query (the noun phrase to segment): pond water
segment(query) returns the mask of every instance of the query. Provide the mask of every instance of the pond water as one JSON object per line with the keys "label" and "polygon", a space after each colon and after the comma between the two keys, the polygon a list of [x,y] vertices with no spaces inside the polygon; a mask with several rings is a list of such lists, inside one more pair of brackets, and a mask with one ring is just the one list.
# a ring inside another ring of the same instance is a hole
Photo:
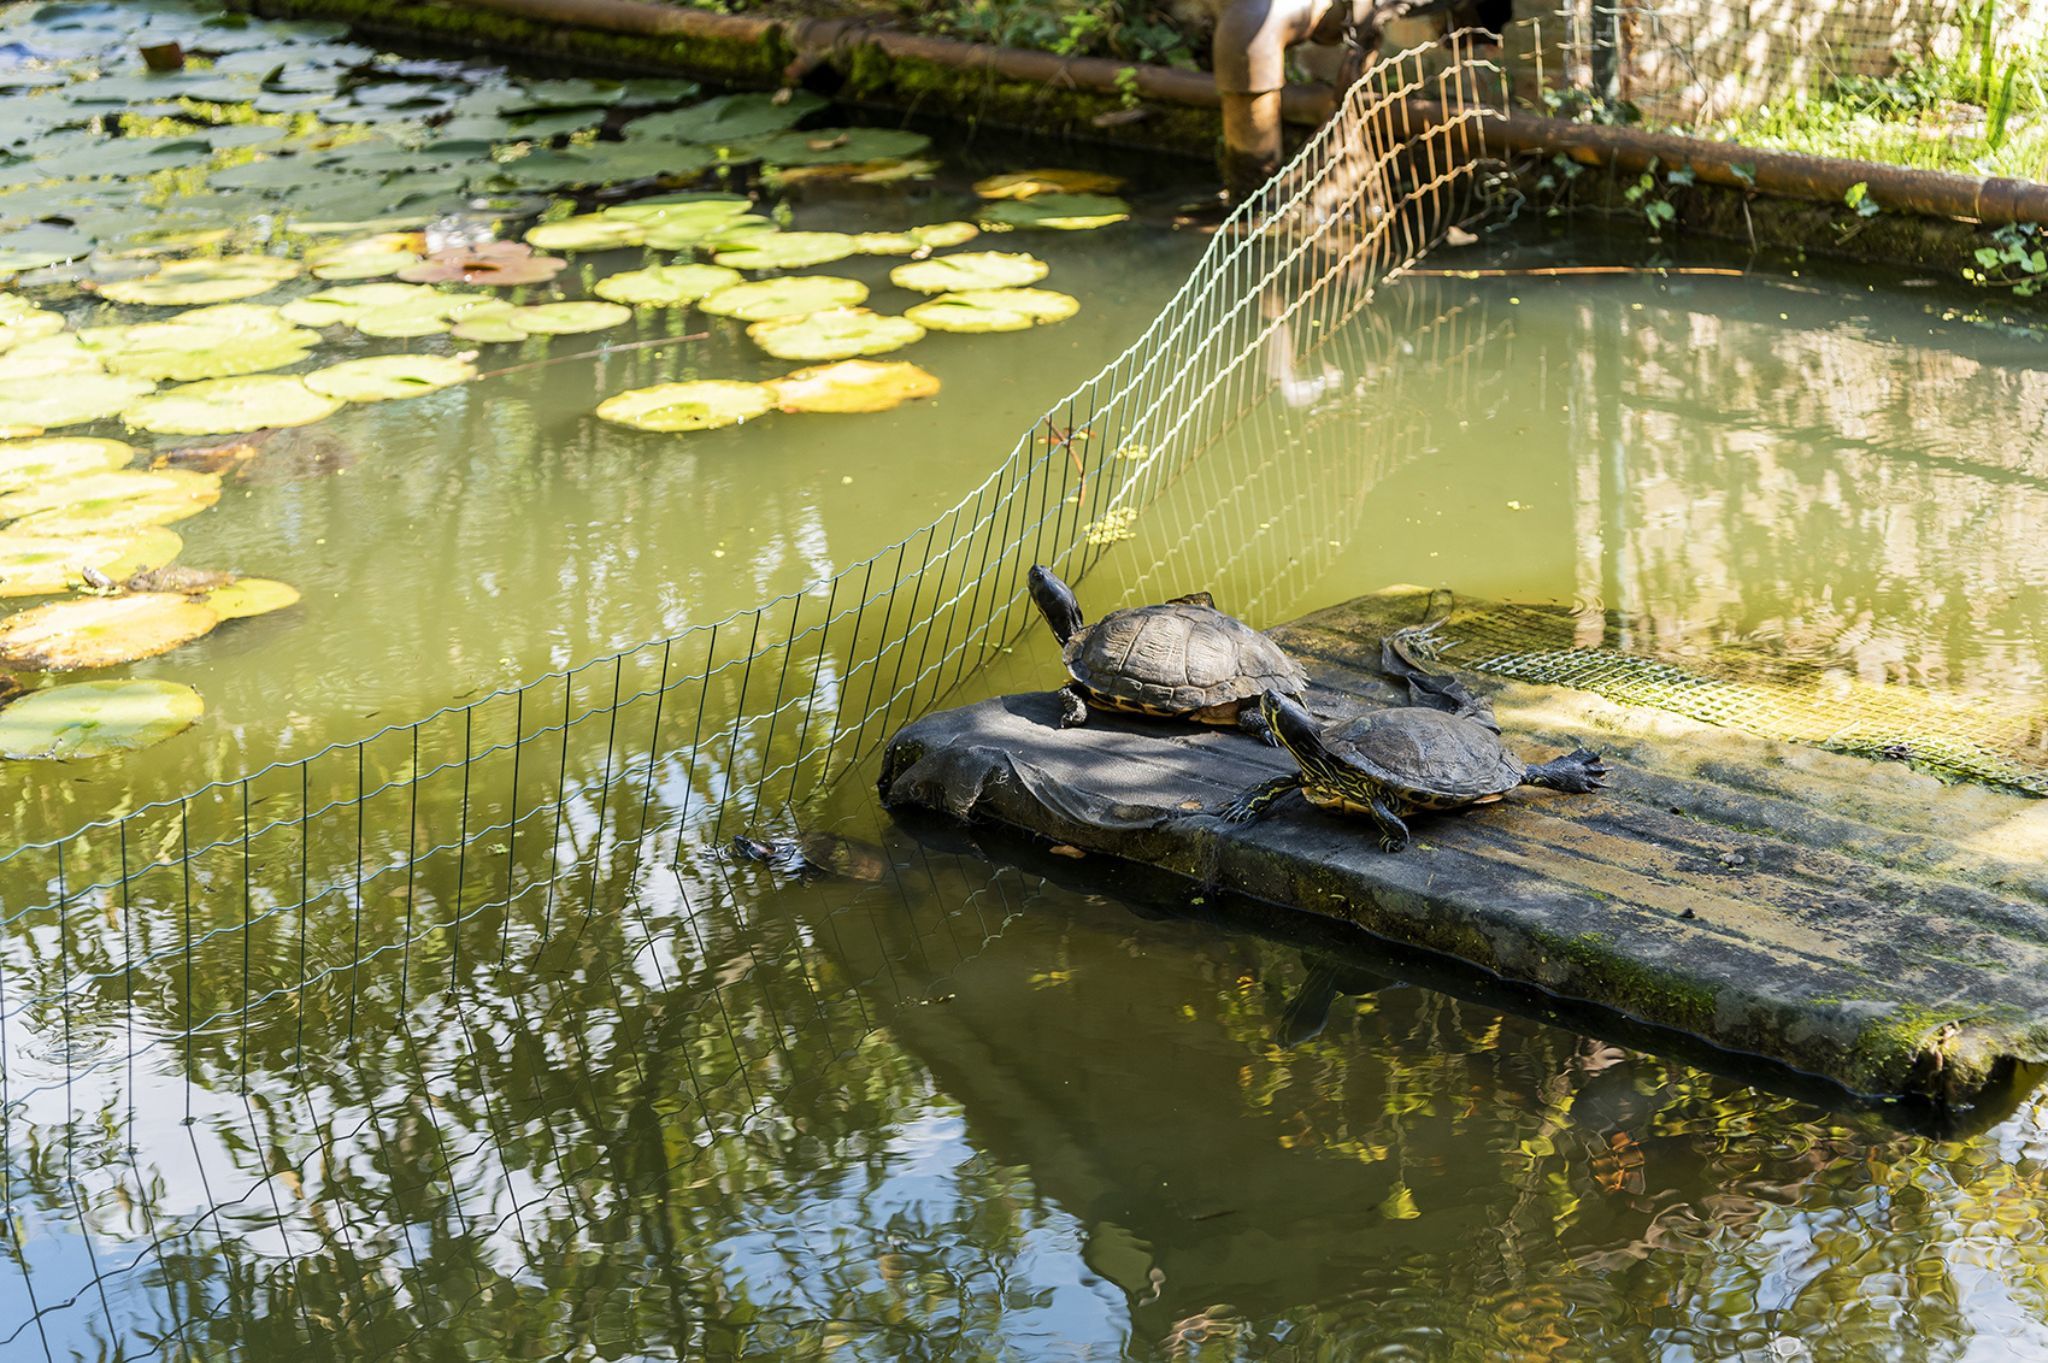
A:
{"label": "pond water", "polygon": [[[254,936],[194,958],[192,909],[132,924],[144,940],[187,943],[184,974],[14,1015],[4,1170],[13,1266],[0,1271],[0,1358],[827,1358],[1999,1359],[2048,1356],[2048,1117],[2033,1100],[1933,1135],[1832,1095],[1246,905],[1203,905],[1137,876],[882,815],[858,766],[798,813],[844,839],[842,874],[805,883],[705,854],[658,878],[598,855],[528,971],[465,972],[491,920],[279,1007],[183,1029],[307,942]],[[1256,406],[1118,535],[1080,590],[1092,608],[1199,588],[1261,625],[1404,580],[1476,597],[1611,611],[1639,649],[1683,661],[1740,653],[2027,717],[2041,762],[2048,513],[2048,350],[2038,335],[1978,318],[1948,289],[1790,269],[1751,277],[1407,277],[1315,351],[1326,380]],[[208,702],[200,725],[148,752],[92,764],[0,766],[9,847],[748,606],[857,562],[949,509],[1058,398],[1142,331],[1206,243],[1169,225],[1187,167],[1120,163],[1134,222],[1027,240],[1084,310],[1072,321],[1007,336],[930,336],[906,354],[942,381],[939,397],[870,416],[777,415],[724,431],[650,435],[594,420],[598,400],[659,381],[780,375],[734,323],[687,310],[486,352],[502,368],[701,330],[704,340],[527,368],[404,401],[352,407],[265,447],[182,532],[185,561],[294,582],[304,601],[113,673],[191,681]],[[941,135],[931,180],[784,189],[795,230],[888,230],[975,215],[974,178],[1081,152]],[[1426,264],[1528,270],[1598,257],[1599,243],[1529,230]],[[1034,630],[963,687],[966,693],[1054,684],[1051,645]],[[13,932],[16,979],[64,981],[70,941]],[[636,249],[580,254],[556,287],[572,298],[646,258]],[[130,314],[52,283],[42,296],[74,326]],[[898,312],[884,257],[830,262]],[[354,897],[358,928],[414,911],[406,892]],[[459,345],[337,339],[322,358]]]}

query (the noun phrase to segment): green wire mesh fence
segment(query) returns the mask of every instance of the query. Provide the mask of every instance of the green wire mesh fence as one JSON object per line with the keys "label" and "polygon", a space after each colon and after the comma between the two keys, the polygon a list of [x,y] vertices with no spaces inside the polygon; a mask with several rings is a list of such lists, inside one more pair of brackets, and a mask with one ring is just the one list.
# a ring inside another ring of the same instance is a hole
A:
{"label": "green wire mesh fence", "polygon": [[[897,727],[967,680],[1033,622],[1023,575],[1037,561],[1082,579],[1140,514],[1202,515],[1205,465],[1229,450],[1265,479],[1307,479],[1288,505],[1324,514],[1369,481],[1350,471],[1334,487],[1256,447],[1268,396],[1310,398],[1330,382],[1324,349],[1341,334],[1387,340],[1386,327],[1345,328],[1384,283],[1477,206],[1481,135],[1497,76],[1457,36],[1378,66],[1294,161],[1229,219],[1180,291],[1136,343],[1042,419],[979,486],[924,530],[799,592],[578,667],[0,855],[0,1178],[11,1225],[56,1218],[94,1237],[150,1243],[126,1263],[168,1265],[164,1235],[74,1169],[136,1169],[136,1152],[181,1140],[166,1112],[217,1125],[244,1110],[255,1149],[282,1104],[348,1105],[345,1056],[410,1056],[421,1089],[455,1090],[500,1036],[535,1038],[541,1054],[602,1041],[603,998],[582,998],[561,1031],[546,1022],[563,990],[623,996],[668,986],[659,961],[710,955],[693,897],[709,894],[704,852],[778,810],[810,805],[858,774]],[[0,1288],[0,1350],[72,1356],[63,1340],[120,1335],[103,1265],[39,1277],[18,1238],[19,1290]],[[720,1006],[724,1059],[689,1081],[701,1096],[773,1068],[783,1020],[771,1000],[750,1017]],[[830,1014],[798,952],[787,982],[802,1006]],[[369,1237],[390,1250],[403,1217],[396,1212]],[[1249,475],[1218,473],[1221,502]],[[578,1168],[557,1160],[560,1184],[575,1185]]]}

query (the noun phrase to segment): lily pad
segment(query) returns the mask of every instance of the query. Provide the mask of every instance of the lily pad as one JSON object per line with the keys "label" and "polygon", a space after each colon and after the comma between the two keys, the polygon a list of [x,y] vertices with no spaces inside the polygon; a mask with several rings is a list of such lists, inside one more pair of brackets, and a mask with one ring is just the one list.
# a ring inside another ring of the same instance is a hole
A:
{"label": "lily pad", "polygon": [[531,246],[521,242],[489,241],[477,245],[444,249],[397,271],[399,279],[417,283],[462,283],[495,287],[510,287],[548,282],[565,268],[568,262],[560,257],[535,254]]}
{"label": "lily pad", "polygon": [[283,609],[297,603],[301,598],[300,592],[288,584],[270,579],[249,577],[235,579],[229,583],[200,594],[196,599],[224,620],[250,617]]}
{"label": "lily pad", "polygon": [[778,318],[802,316],[825,310],[852,307],[867,300],[869,288],[858,280],[821,275],[789,277],[736,284],[704,298],[699,307],[708,314],[755,322]]}
{"label": "lily pad", "polygon": [[604,214],[586,214],[536,226],[525,233],[525,241],[535,249],[549,251],[584,252],[617,249],[641,245],[645,239],[642,223],[623,218],[614,218]]}
{"label": "lily pad", "polygon": [[764,232],[717,252],[712,258],[715,263],[729,268],[755,270],[803,268],[842,259],[856,253],[856,239],[848,234],[833,232]]}
{"label": "lily pad", "polygon": [[745,149],[773,166],[805,166],[845,163],[872,163],[899,160],[916,155],[931,146],[929,136],[907,130],[841,127],[779,133],[746,142]]}
{"label": "lily pad", "polygon": [[28,670],[63,671],[108,667],[164,653],[206,634],[220,623],[221,617],[210,608],[177,593],[136,593],[56,602],[22,611],[0,620],[0,663]]}
{"label": "lily pad", "polygon": [[495,307],[481,307],[465,311],[452,328],[451,335],[458,339],[482,344],[503,344],[523,342],[529,338],[527,332],[515,324],[512,318],[518,309],[510,303],[502,303]]}
{"label": "lily pad", "polygon": [[421,235],[411,232],[387,232],[327,248],[308,256],[306,262],[309,274],[318,279],[347,281],[387,277],[419,262],[424,243]]}
{"label": "lily pad", "polygon": [[890,272],[890,281],[899,287],[924,293],[945,293],[962,291],[1012,288],[1037,282],[1049,273],[1050,267],[1043,261],[1029,254],[986,251],[939,257],[898,266]]}
{"label": "lily pad", "polygon": [[779,104],[772,95],[747,93],[718,96],[681,109],[642,117],[626,125],[624,135],[628,139],[681,140],[715,147],[792,128],[805,116],[826,106],[826,100],[801,90]]}
{"label": "lily pad", "polygon": [[383,282],[322,291],[284,305],[280,311],[284,319],[310,328],[344,324],[365,335],[386,338],[410,338],[444,333],[465,310],[498,301],[487,295],[440,291],[425,285]]}
{"label": "lily pad", "polygon": [[978,333],[1018,331],[1063,320],[1077,313],[1081,304],[1072,296],[1050,290],[1011,288],[967,291],[943,295],[905,310],[905,316],[932,330],[957,333]]}
{"label": "lily pad", "polygon": [[22,343],[53,335],[63,330],[65,324],[62,315],[41,309],[16,295],[0,295],[0,352],[5,352]]}
{"label": "lily pad", "polygon": [[862,254],[883,255],[910,255],[962,244],[980,235],[980,228],[969,222],[946,222],[914,228],[901,232],[877,232],[854,234],[857,247]]}
{"label": "lily pad", "polygon": [[168,565],[184,547],[180,535],[166,527],[152,526],[115,534],[47,536],[0,532],[0,597],[24,597],[62,593],[80,584],[87,567],[115,580]]}
{"label": "lily pad", "polygon": [[644,224],[693,222],[714,223],[746,215],[752,206],[750,199],[734,195],[707,193],[690,193],[649,197],[606,208],[599,216],[608,219]]}
{"label": "lily pad", "polygon": [[72,683],[32,692],[0,710],[0,757],[15,760],[80,760],[145,749],[183,732],[200,718],[205,706],[198,692],[183,684],[151,679]]}
{"label": "lily pad", "polygon": [[599,281],[592,290],[601,298],[626,305],[673,307],[686,306],[719,291],[741,283],[743,277],[738,271],[714,265],[696,264],[677,264],[618,273]]}
{"label": "lily pad", "polygon": [[691,250],[707,246],[716,249],[743,245],[760,236],[776,234],[779,230],[771,220],[760,215],[740,214],[717,218],[705,216],[670,217],[647,223],[644,227],[644,245],[655,250],[672,251]]}
{"label": "lily pad", "polygon": [[79,333],[81,344],[99,355],[110,372],[148,379],[186,381],[257,373],[297,363],[320,341],[317,332],[288,324],[275,309],[249,304],[228,304],[188,311],[163,321],[116,327],[89,328]]}
{"label": "lily pad", "polygon": [[[95,244],[91,237],[67,229],[39,224],[0,234],[0,278],[82,258],[91,253]],[[10,209],[19,195],[10,196]]]}
{"label": "lily pad", "polygon": [[235,255],[206,259],[168,263],[149,276],[107,283],[98,287],[100,295],[117,302],[163,306],[179,306],[225,302],[259,295],[302,273],[302,266],[297,262],[269,256]]}
{"label": "lily pad", "polygon": [[1012,199],[993,203],[983,210],[982,222],[1015,227],[1052,230],[1091,230],[1126,220],[1130,214],[1129,204],[1113,196],[1088,194],[1046,193],[1023,199]]}
{"label": "lily pad", "polygon": [[[195,514],[218,499],[220,481],[218,476],[180,470],[115,469],[81,473],[43,482],[0,496],[0,519],[11,520],[61,508],[94,503],[166,497],[190,505],[185,514]],[[172,518],[149,522],[158,525]]]}
{"label": "lily pad", "polygon": [[1036,169],[997,174],[975,181],[973,191],[983,199],[998,200],[1026,199],[1048,194],[1109,194],[1121,188],[1124,180],[1115,176],[1098,172],[1062,169]]}
{"label": "lily pad", "polygon": [[748,337],[765,352],[777,358],[799,361],[820,361],[845,359],[894,351],[922,339],[926,330],[913,319],[877,314],[864,308],[846,308],[755,323],[748,327]]}
{"label": "lily pad", "polygon": [[856,359],[799,370],[771,383],[780,411],[796,413],[869,413],[887,410],[906,401],[934,396],[940,389],[940,381],[921,367],[907,362],[875,362]]}
{"label": "lily pad", "polygon": [[603,330],[632,320],[632,310],[615,302],[583,301],[542,304],[515,309],[507,318],[511,325],[530,335],[580,334]]}
{"label": "lily pad", "polygon": [[45,482],[118,469],[129,462],[135,453],[133,446],[117,440],[82,437],[44,437],[17,441],[0,442],[0,491],[12,491]]}
{"label": "lily pad", "polygon": [[397,354],[347,360],[304,375],[305,386],[316,394],[348,402],[367,403],[424,395],[472,378],[477,370],[468,362],[450,357],[419,354]]}
{"label": "lily pad", "polygon": [[738,424],[773,411],[776,402],[774,389],[766,384],[719,380],[664,384],[620,393],[597,406],[596,416],[609,422],[652,432],[682,432],[712,429]]}
{"label": "lily pad", "polygon": [[258,375],[246,377],[214,379],[181,386],[137,401],[122,412],[123,420],[132,428],[160,434],[188,435],[235,434],[266,428],[299,426],[323,419],[340,408],[341,401],[313,392],[299,377]]}
{"label": "lily pad", "polygon": [[41,431],[103,419],[119,413],[126,405],[156,388],[154,382],[136,377],[83,373],[67,373],[59,384],[36,378],[18,378],[0,382],[0,428],[25,428]]}

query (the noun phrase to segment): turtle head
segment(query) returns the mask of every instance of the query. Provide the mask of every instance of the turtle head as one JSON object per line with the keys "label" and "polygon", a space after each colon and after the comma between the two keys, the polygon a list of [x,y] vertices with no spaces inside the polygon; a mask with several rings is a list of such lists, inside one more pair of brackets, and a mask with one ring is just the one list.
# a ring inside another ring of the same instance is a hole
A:
{"label": "turtle head", "polygon": [[1311,714],[1294,698],[1277,690],[1267,690],[1260,698],[1260,711],[1274,736],[1289,753],[1305,765],[1321,756],[1325,750],[1319,726]]}
{"label": "turtle head", "polygon": [[1084,619],[1078,601],[1071,589],[1049,569],[1042,565],[1033,565],[1028,574],[1029,592],[1061,645],[1065,645],[1072,636],[1083,627]]}

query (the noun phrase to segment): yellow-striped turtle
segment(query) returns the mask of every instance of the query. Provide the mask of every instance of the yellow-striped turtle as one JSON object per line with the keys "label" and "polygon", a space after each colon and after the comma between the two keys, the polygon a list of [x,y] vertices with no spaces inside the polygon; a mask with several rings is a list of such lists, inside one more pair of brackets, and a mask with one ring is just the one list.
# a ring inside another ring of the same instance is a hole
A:
{"label": "yellow-striped turtle", "polygon": [[1159,604],[1116,610],[1087,626],[1073,591],[1045,566],[1032,567],[1028,588],[1061,646],[1071,683],[1063,692],[1062,728],[1085,724],[1090,704],[1105,710],[1189,719],[1200,723],[1236,727],[1269,743],[1274,741],[1258,706],[1258,697],[1269,690],[1298,697],[1307,685],[1306,673],[1269,638],[1216,609],[1206,591]]}
{"label": "yellow-striped turtle", "polygon": [[1326,728],[1291,698],[1271,691],[1261,699],[1261,709],[1278,742],[1297,762],[1298,770],[1264,783],[1223,809],[1220,817],[1233,822],[1251,822],[1289,791],[1299,789],[1311,804],[1367,816],[1379,827],[1383,851],[1402,851],[1411,837],[1402,815],[1494,802],[1522,784],[1587,794],[1602,786],[1606,770],[1597,754],[1583,748],[1544,764],[1527,767],[1508,750],[1498,732],[1477,715],[1411,705],[1370,711]]}

